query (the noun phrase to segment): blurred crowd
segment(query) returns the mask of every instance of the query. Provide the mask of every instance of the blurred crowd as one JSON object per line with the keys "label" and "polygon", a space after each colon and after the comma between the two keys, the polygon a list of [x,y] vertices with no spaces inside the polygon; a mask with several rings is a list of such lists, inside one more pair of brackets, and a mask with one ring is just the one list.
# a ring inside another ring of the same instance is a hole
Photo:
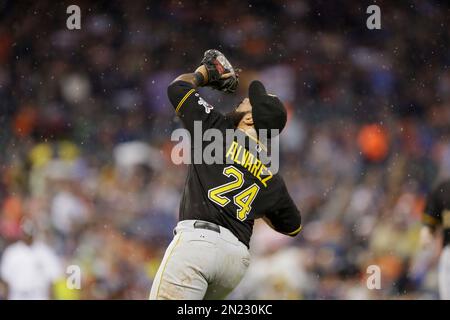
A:
{"label": "blurred crowd", "polygon": [[[434,252],[421,251],[418,244],[420,221],[426,195],[438,181],[450,175],[450,8],[441,1],[377,2],[381,9],[381,31],[366,28],[366,4],[359,1],[276,0],[272,1],[99,1],[76,1],[82,11],[81,30],[66,29],[66,7],[72,3],[39,2],[32,5],[9,0],[0,3],[0,260],[11,247],[21,254],[25,248],[15,246],[19,242],[40,244],[36,256],[52,265],[36,273],[50,282],[49,299],[146,299],[156,272],[177,221],[178,208],[187,167],[174,165],[171,160],[171,132],[180,126],[166,95],[167,84],[179,74],[194,71],[207,48],[218,48],[243,72],[237,95],[227,95],[204,88],[200,90],[215,108],[227,113],[246,96],[249,80],[259,79],[285,102],[289,114],[287,127],[281,136],[281,172],[302,215],[304,230],[294,239],[275,233],[262,222],[256,223],[251,248],[253,259],[246,277],[230,298],[275,299],[437,299],[436,263],[440,248],[437,240]],[[0,297],[7,298],[6,286],[22,285],[12,262],[9,267],[0,262]],[[381,289],[369,290],[366,284],[368,265],[380,266]],[[80,266],[81,287],[74,290],[67,287],[68,265]]]}

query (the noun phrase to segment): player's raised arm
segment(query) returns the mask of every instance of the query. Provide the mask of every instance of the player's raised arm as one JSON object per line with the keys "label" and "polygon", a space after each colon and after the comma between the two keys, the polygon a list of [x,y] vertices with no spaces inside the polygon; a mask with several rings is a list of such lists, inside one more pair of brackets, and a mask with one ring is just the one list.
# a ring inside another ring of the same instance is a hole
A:
{"label": "player's raised arm", "polygon": [[177,77],[168,87],[168,96],[177,114],[181,118],[187,129],[192,129],[193,121],[214,122],[219,115],[212,112],[213,107],[202,98],[197,91],[197,88],[201,86],[207,86],[217,90],[229,93],[234,93],[238,85],[238,76],[234,69],[222,53],[216,50],[207,50],[205,54],[200,66],[192,73],[183,74]]}
{"label": "player's raised arm", "polygon": [[191,85],[193,87],[191,88],[196,88],[200,86],[203,86],[207,84],[209,79],[208,75],[208,71],[204,65],[200,65],[194,72],[195,73],[189,73],[183,74],[177,77],[172,83],[169,87],[170,88],[174,83],[185,82]]}
{"label": "player's raised arm", "polygon": [[238,73],[234,69],[225,56],[217,50],[212,49],[206,51],[199,67],[192,73],[183,74],[177,77],[168,87],[168,95],[173,105],[177,108],[187,93],[191,90],[201,86],[208,86],[214,89],[229,93],[233,93],[236,91],[239,81]]}

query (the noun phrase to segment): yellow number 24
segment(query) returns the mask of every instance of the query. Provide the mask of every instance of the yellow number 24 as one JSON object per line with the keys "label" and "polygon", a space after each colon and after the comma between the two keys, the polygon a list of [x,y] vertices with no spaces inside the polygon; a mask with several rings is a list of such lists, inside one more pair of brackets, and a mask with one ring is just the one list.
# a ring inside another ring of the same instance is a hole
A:
{"label": "yellow number 24", "polygon": [[[208,198],[215,203],[221,206],[221,207],[225,207],[231,200],[223,195],[225,194],[238,189],[242,187],[244,183],[244,174],[239,170],[233,166],[229,166],[223,169],[223,174],[228,178],[232,177],[235,179],[232,181],[224,184],[217,187],[213,188],[208,191]],[[237,219],[244,221],[247,217],[251,210],[251,205],[254,200],[260,189],[258,185],[255,183],[250,186],[233,197],[234,204],[238,207],[236,214]]]}

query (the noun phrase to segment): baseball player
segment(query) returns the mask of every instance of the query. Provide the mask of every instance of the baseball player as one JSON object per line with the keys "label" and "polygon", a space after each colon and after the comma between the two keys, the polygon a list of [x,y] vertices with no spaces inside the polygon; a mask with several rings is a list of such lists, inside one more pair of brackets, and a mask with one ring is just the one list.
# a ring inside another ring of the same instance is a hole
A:
{"label": "baseball player", "polygon": [[443,247],[439,263],[438,272],[439,291],[441,299],[446,300],[450,300],[450,180],[447,180],[436,187],[427,199],[425,209],[422,220],[423,222],[423,226],[421,232],[421,242],[423,247],[429,246],[433,239],[437,226],[441,226],[443,234]]}
{"label": "baseball player", "polygon": [[[267,148],[258,138],[261,129],[276,129],[280,132],[285,126],[287,117],[285,109],[280,99],[267,93],[262,83],[254,80],[249,87],[249,97],[244,99],[234,111],[226,115],[221,114],[202,98],[196,88],[203,86],[208,86],[221,91],[231,93],[235,92],[238,84],[238,75],[224,55],[216,50],[207,50],[200,66],[194,73],[183,74],[176,78],[168,87],[168,96],[184,126],[193,137],[195,122],[201,122],[203,131],[214,127],[222,132],[231,129],[239,139],[235,139],[229,143],[223,143],[223,164],[190,164],[180,206],[179,221],[174,231],[174,238],[167,249],[153,283],[150,294],[150,299],[223,299],[238,285],[249,265],[249,244],[255,219],[262,218],[276,231],[291,236],[297,235],[302,228],[300,213],[289,195],[282,177],[278,174],[273,172],[259,160],[262,154],[267,153]],[[191,144],[191,158],[195,151],[194,144]],[[255,148],[250,148],[251,142],[255,144]]]}

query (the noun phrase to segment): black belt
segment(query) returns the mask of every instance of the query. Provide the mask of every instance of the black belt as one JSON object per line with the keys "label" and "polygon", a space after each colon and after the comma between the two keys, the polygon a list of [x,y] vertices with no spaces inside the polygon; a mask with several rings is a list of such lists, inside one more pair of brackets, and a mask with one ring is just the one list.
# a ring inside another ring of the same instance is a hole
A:
{"label": "black belt", "polygon": [[194,228],[199,229],[205,229],[210,230],[215,232],[220,233],[220,227],[217,225],[213,223],[204,221],[198,221],[194,222]]}

